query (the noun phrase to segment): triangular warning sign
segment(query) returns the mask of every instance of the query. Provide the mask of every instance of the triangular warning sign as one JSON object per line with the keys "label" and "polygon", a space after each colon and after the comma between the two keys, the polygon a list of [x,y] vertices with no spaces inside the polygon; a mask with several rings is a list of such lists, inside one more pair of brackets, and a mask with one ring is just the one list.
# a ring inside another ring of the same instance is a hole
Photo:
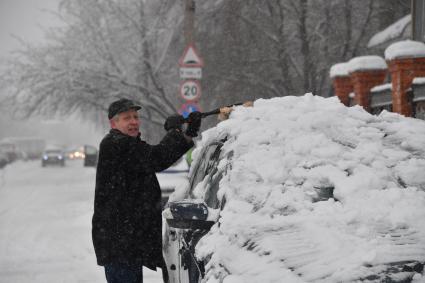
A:
{"label": "triangular warning sign", "polygon": [[192,44],[189,44],[186,48],[182,56],[179,61],[179,65],[182,67],[203,67],[203,60],[199,57],[198,53],[195,48]]}

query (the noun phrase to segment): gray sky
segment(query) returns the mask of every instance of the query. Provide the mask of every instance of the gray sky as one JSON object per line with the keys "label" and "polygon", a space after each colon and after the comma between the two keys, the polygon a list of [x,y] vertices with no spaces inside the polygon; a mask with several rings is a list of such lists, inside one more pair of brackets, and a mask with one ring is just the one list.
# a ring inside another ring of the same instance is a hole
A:
{"label": "gray sky", "polygon": [[[10,35],[13,34],[31,43],[41,45],[45,43],[43,28],[47,28],[60,25],[61,23],[50,11],[57,11],[60,0],[0,0],[0,57],[6,58],[10,56],[10,52],[19,48],[19,42]],[[59,121],[44,121],[41,119],[33,118],[28,121],[11,121],[10,114],[0,115],[0,139],[10,136],[37,136],[45,138],[50,142],[72,145],[87,144],[97,145],[103,133],[90,124],[80,121],[76,116],[72,117],[64,117]]]}
{"label": "gray sky", "polygon": [[59,19],[44,10],[57,11],[59,0],[0,0],[0,55],[7,56],[8,52],[18,48],[19,44],[10,34],[14,34],[25,39],[26,40],[32,42],[42,43],[44,39],[42,27],[56,26],[60,24]]}

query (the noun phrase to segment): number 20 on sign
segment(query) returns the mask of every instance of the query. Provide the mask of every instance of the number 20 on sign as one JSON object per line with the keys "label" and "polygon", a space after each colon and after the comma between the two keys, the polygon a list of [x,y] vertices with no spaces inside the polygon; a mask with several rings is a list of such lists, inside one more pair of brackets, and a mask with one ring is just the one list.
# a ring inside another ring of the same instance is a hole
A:
{"label": "number 20 on sign", "polygon": [[194,80],[186,80],[181,83],[180,88],[180,94],[182,98],[188,101],[198,100],[201,94],[201,88],[199,82]]}

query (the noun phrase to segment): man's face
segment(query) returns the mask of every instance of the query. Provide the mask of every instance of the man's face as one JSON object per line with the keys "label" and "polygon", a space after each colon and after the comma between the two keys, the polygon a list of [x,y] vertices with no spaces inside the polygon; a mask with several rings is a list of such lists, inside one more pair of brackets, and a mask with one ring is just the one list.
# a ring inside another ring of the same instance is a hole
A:
{"label": "man's face", "polygon": [[136,110],[132,109],[128,110],[128,111],[117,114],[117,117],[113,118],[110,120],[111,128],[116,129],[125,134],[130,136],[135,137],[139,134],[139,130],[140,122],[138,114]]}

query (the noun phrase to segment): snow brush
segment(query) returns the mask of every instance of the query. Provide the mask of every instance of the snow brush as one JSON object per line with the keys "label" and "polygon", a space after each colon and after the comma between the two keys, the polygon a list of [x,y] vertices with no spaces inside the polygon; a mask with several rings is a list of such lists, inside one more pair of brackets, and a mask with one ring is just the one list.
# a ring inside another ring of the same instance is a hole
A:
{"label": "snow brush", "polygon": [[[253,102],[251,101],[246,101],[248,102],[241,103],[237,103],[230,105],[218,108],[215,109],[207,112],[201,112],[201,117],[204,118],[213,115],[219,115],[219,120],[223,120],[227,119],[234,106],[238,106],[242,105],[245,107],[251,107],[253,106]],[[185,123],[189,121],[188,118],[184,118],[184,123]]]}

